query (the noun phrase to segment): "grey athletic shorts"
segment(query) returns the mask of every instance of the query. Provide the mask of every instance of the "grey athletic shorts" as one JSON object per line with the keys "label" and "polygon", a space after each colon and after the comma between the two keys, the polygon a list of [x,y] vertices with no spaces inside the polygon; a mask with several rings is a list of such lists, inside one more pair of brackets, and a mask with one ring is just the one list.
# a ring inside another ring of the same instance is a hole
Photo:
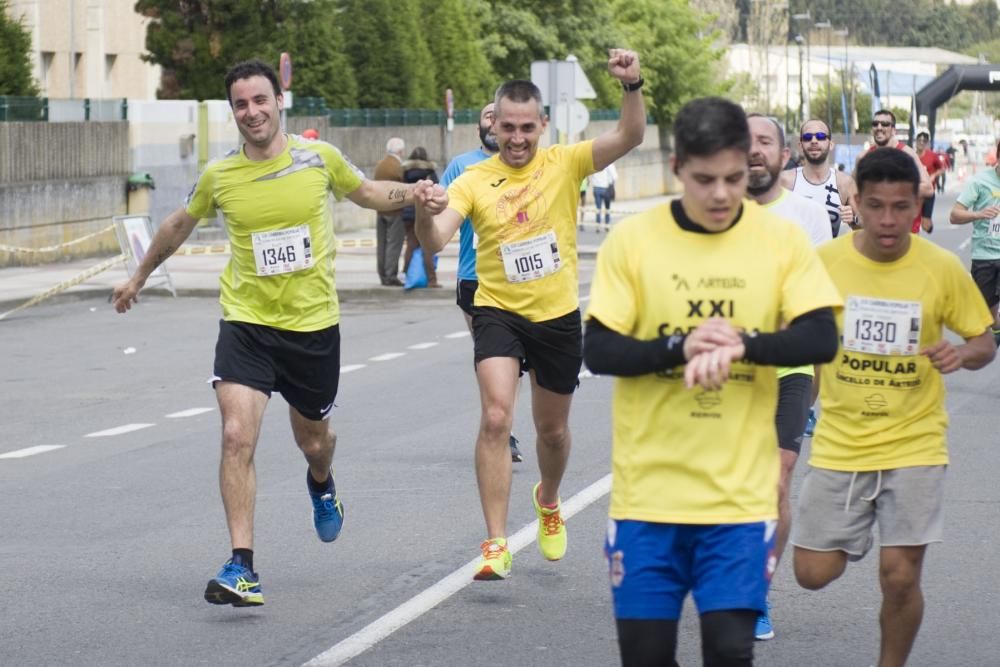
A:
{"label": "grey athletic shorts", "polygon": [[797,547],[819,552],[844,551],[850,560],[861,560],[873,545],[873,524],[878,523],[881,547],[902,546],[918,546],[942,541],[943,529],[942,511],[946,465],[903,468],[869,472],[844,472],[810,467],[802,483],[790,541]]}

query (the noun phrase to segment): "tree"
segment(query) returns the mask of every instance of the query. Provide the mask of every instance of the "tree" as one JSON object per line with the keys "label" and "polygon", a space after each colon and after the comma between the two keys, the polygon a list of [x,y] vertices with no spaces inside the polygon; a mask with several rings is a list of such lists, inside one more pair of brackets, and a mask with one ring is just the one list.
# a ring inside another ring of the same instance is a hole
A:
{"label": "tree", "polygon": [[341,13],[347,51],[355,71],[355,79],[359,81],[358,102],[362,108],[436,107],[438,98],[431,55],[416,17],[417,5],[408,2],[398,3],[393,0],[343,0]]}
{"label": "tree", "polygon": [[37,96],[39,91],[32,75],[31,56],[31,36],[24,27],[22,19],[12,20],[8,14],[8,0],[0,0],[0,95],[23,96]]}
{"label": "tree", "polygon": [[666,132],[683,104],[694,98],[724,92],[720,62],[723,52],[711,46],[715,35],[708,30],[708,19],[691,8],[685,0],[618,0],[615,4],[616,13],[626,38],[626,43],[639,52],[646,83],[644,88],[651,114],[658,124],[665,140],[668,136]]}
{"label": "tree", "polygon": [[848,121],[851,125],[851,133],[865,133],[870,129],[868,124],[872,116],[872,96],[863,91],[856,80],[849,80],[845,89],[843,81],[844,72],[839,69],[828,88],[825,81],[820,84],[810,101],[810,112],[813,117],[825,120],[832,118],[831,132],[842,133],[846,132],[844,125],[843,108],[845,97],[848,109]]}
{"label": "tree", "polygon": [[462,0],[422,0],[420,19],[422,34],[430,37],[427,41],[434,67],[435,79],[438,89],[434,91],[435,106],[439,106],[443,100],[444,88],[452,88],[457,108],[480,107],[492,98],[495,89],[499,83],[479,39],[479,25],[470,17]]}
{"label": "tree", "polygon": [[184,2],[173,0],[138,0],[135,6],[136,11],[152,20],[147,29],[146,46],[149,53],[142,58],[164,68],[158,95],[161,99],[223,99],[227,97],[224,85],[225,74],[232,65],[240,61],[257,58],[276,65],[278,52],[274,45],[280,14],[277,0],[229,0],[223,3],[210,0],[188,0]]}
{"label": "tree", "polygon": [[293,63],[293,91],[298,96],[323,98],[328,106],[334,108],[356,108],[358,103],[358,87],[350,60],[346,54],[344,34],[338,16],[335,0],[315,0],[311,2],[295,3],[279,31],[285,38],[276,44],[279,51],[290,52]]}

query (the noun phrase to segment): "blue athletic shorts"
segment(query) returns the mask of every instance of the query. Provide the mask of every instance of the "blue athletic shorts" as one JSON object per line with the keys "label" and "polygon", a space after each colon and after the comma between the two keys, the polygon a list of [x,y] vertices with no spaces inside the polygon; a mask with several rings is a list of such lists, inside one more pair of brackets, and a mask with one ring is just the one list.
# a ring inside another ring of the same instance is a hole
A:
{"label": "blue athletic shorts", "polygon": [[776,564],[775,547],[776,521],[741,524],[705,525],[670,524],[611,519],[609,523],[605,550],[607,558],[616,619],[677,620],[680,616],[684,598],[691,591],[699,614],[716,611],[744,609],[764,612],[769,583]]}

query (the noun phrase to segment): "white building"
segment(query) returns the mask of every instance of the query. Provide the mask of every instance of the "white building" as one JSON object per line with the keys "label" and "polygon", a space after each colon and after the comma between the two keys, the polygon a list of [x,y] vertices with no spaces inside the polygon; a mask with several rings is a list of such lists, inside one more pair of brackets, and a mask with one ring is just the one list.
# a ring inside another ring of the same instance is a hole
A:
{"label": "white building", "polygon": [[804,112],[807,117],[809,100],[829,78],[834,89],[839,89],[840,73],[847,66],[864,93],[871,94],[871,66],[877,71],[881,107],[909,108],[912,95],[951,65],[976,64],[976,58],[938,48],[896,47],[858,47],[843,43],[829,45],[824,40],[821,44],[807,43],[765,47],[733,43],[728,52],[729,75],[745,73],[758,89],[752,99],[742,100],[745,104],[767,110],[791,108],[796,113],[800,102],[800,88],[804,98]]}
{"label": "white building", "polygon": [[145,100],[155,99],[160,80],[160,68],[142,61],[140,57],[145,51],[146,30],[149,20],[135,12],[135,0],[9,0],[8,13],[15,20],[20,19],[31,36],[33,73],[43,96],[54,98],[128,99]]}

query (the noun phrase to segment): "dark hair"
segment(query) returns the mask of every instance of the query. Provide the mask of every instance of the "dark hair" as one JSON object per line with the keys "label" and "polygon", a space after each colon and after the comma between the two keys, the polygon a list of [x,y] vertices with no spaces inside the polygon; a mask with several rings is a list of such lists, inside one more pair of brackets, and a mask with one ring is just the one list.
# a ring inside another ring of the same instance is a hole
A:
{"label": "dark hair", "polygon": [[496,111],[500,108],[502,99],[507,99],[513,102],[519,103],[528,102],[533,100],[537,102],[540,117],[544,114],[544,110],[541,91],[532,81],[526,80],[512,80],[504,83],[496,89],[494,101]]}
{"label": "dark hair", "polygon": [[740,106],[726,99],[717,97],[706,97],[691,100],[680,109],[674,121],[674,138],[676,165],[681,166],[690,156],[705,157],[727,149],[735,149],[749,154],[751,143],[750,132],[744,111]]}
{"label": "dark hair", "polygon": [[895,126],[897,121],[895,115],[891,110],[887,109],[881,109],[874,112],[872,117],[874,121],[874,118],[880,115],[887,115],[891,118],[893,126]]}
{"label": "dark hair", "polygon": [[785,145],[785,134],[784,129],[777,119],[772,116],[768,116],[764,114],[753,112],[746,115],[748,120],[755,117],[763,118],[771,122],[776,128],[779,140],[779,146],[784,149]]}
{"label": "dark hair", "polygon": [[225,85],[227,92],[227,97],[232,107],[231,87],[236,81],[249,78],[255,76],[265,76],[271,83],[276,97],[282,94],[281,92],[277,76],[273,68],[267,64],[254,58],[253,60],[245,61],[238,63],[231,68],[226,75],[225,80]]}
{"label": "dark hair", "polygon": [[427,161],[428,157],[425,147],[419,146],[414,148],[410,155],[408,159],[413,160],[418,160]]}
{"label": "dark hair", "polygon": [[916,139],[920,139],[923,138],[927,140],[929,140],[929,133],[927,132],[920,132],[916,135]]}
{"label": "dark hair", "polygon": [[865,154],[858,163],[854,172],[854,176],[858,192],[861,193],[866,183],[894,182],[906,182],[911,184],[914,197],[918,194],[921,177],[913,157],[909,154],[893,147],[882,147]]}

